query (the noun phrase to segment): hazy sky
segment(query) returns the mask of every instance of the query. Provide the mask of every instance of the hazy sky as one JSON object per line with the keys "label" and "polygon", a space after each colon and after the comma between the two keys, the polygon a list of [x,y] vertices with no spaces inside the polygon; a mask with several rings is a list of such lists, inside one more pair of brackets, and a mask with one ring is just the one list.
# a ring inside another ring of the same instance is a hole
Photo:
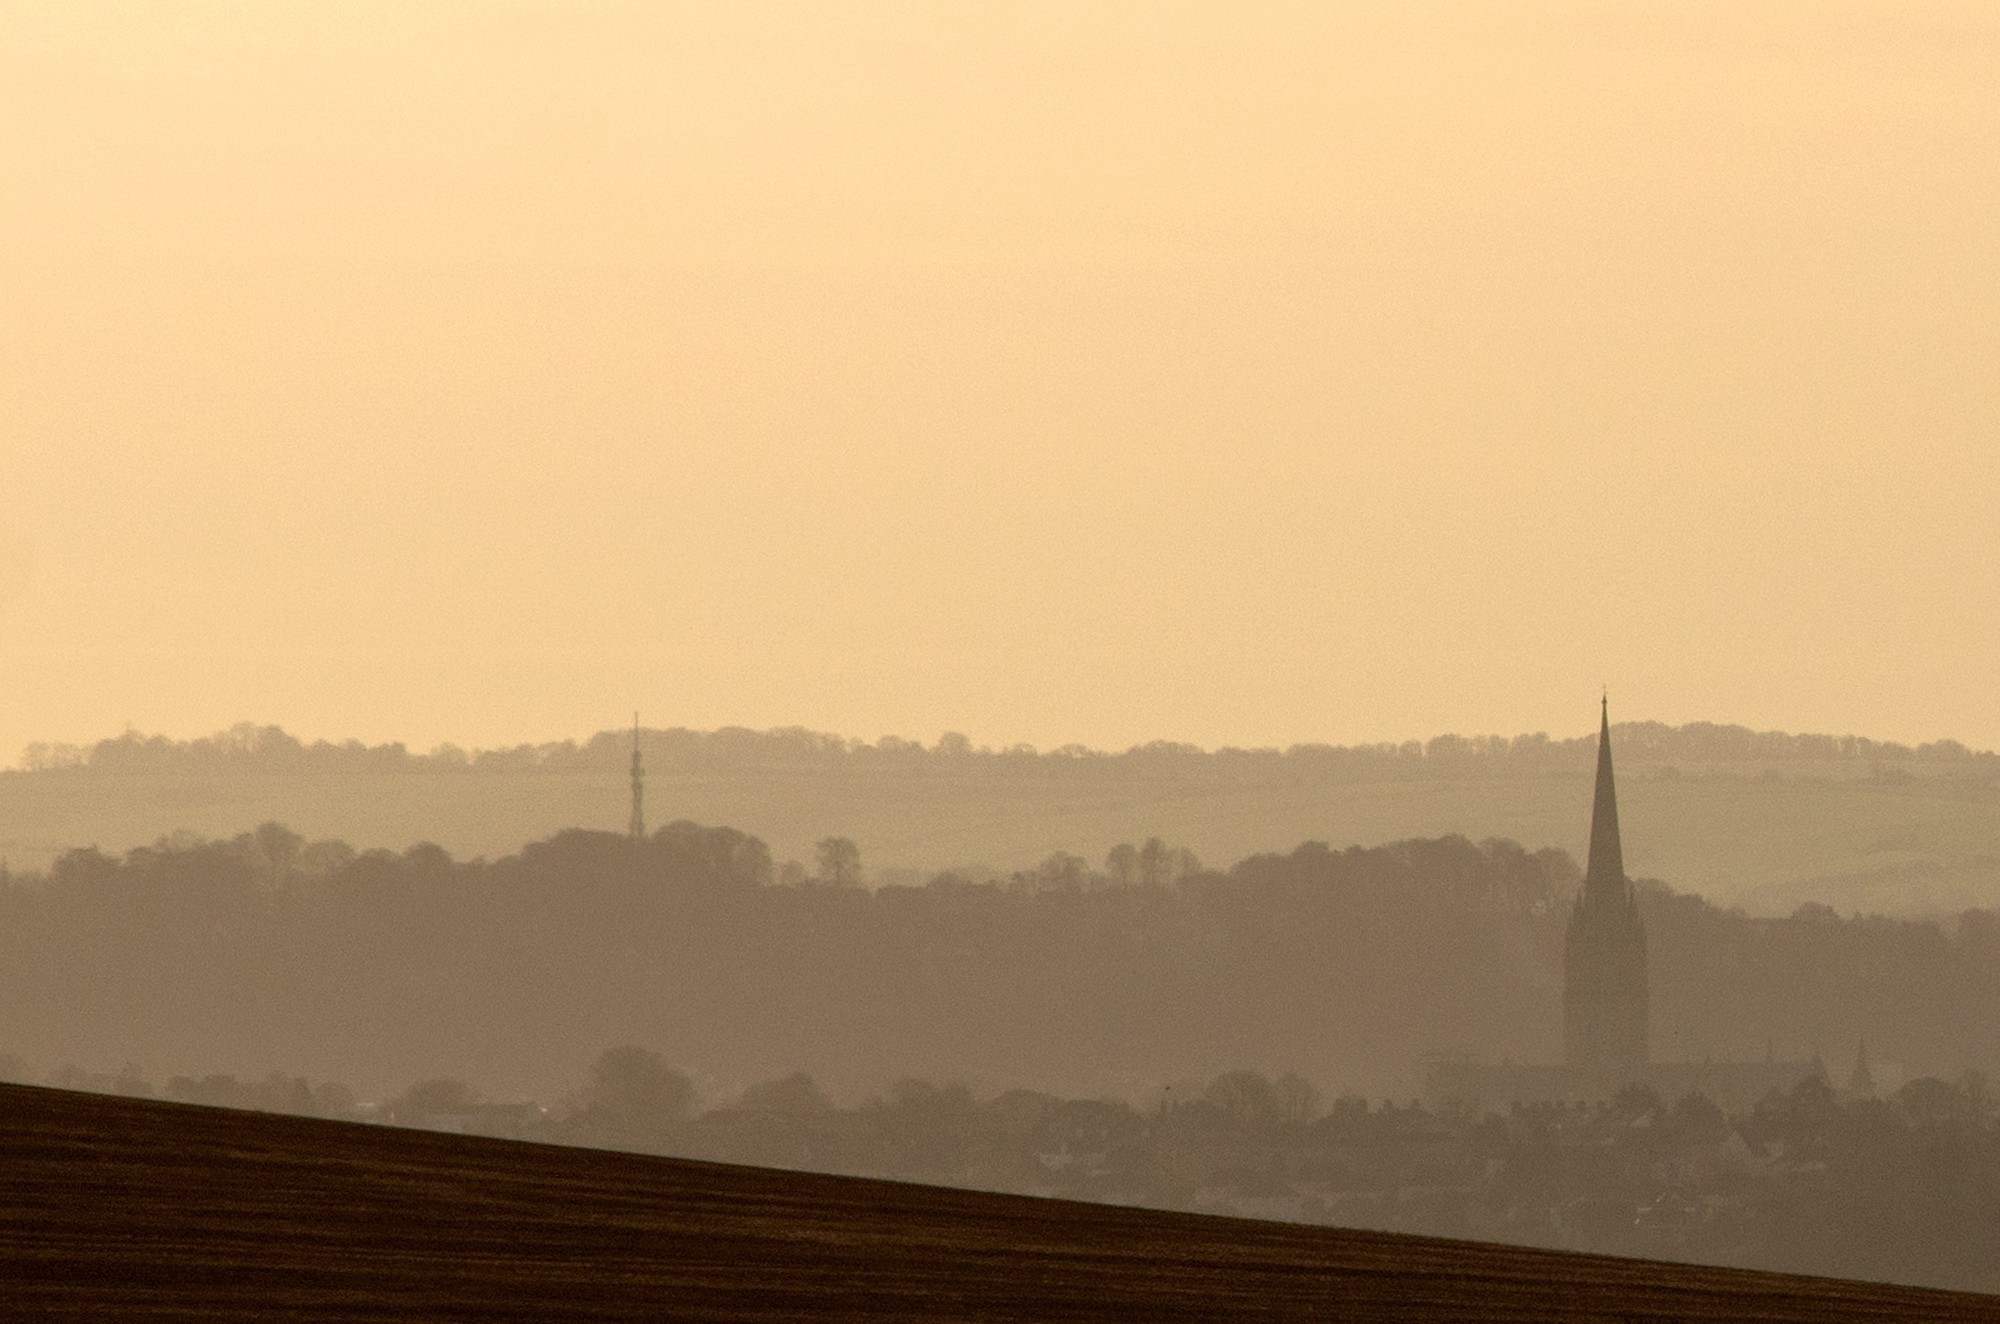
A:
{"label": "hazy sky", "polygon": [[854,735],[1117,746],[1153,738],[1245,744],[1590,728],[1601,682],[1622,717],[2000,743],[2000,10],[1977,3],[1107,3],[97,3],[0,3],[0,763],[31,740],[92,740],[125,727],[195,736],[250,718],[312,736],[488,745],[588,733],[643,709],[649,725],[805,725]]}

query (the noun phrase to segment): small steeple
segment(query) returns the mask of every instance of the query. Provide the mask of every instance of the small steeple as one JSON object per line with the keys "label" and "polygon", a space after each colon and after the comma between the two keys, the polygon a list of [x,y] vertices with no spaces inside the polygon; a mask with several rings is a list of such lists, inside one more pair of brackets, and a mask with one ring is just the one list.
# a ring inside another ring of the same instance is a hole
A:
{"label": "small steeple", "polygon": [[639,714],[635,711],[634,718],[631,765],[631,815],[628,830],[630,838],[636,842],[644,839],[643,789],[644,773],[640,748]]}
{"label": "small steeple", "polygon": [[1602,700],[1600,733],[1594,798],[1585,881],[1585,894],[1624,895],[1626,884],[1617,812],[1614,776],[1609,736],[1608,693]]}

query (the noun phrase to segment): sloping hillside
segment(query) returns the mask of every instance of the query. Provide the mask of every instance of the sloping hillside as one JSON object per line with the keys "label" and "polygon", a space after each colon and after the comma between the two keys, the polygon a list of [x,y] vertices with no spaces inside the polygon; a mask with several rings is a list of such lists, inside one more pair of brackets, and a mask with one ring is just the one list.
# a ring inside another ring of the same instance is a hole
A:
{"label": "sloping hillside", "polygon": [[1156,1212],[490,1140],[0,1085],[0,1294],[10,1311],[35,1318],[409,1320],[761,1320],[909,1318],[987,1320],[1294,1318],[1396,1320],[1999,1320],[2000,1300],[1902,1288]]}

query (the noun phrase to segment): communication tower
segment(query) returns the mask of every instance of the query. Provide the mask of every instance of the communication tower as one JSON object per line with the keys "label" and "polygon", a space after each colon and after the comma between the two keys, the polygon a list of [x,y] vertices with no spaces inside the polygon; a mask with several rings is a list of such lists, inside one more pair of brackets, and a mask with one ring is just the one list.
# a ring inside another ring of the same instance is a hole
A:
{"label": "communication tower", "polygon": [[643,805],[644,772],[640,747],[640,735],[639,716],[635,710],[633,732],[631,767],[631,812],[628,830],[630,838],[635,842],[642,841],[645,836]]}

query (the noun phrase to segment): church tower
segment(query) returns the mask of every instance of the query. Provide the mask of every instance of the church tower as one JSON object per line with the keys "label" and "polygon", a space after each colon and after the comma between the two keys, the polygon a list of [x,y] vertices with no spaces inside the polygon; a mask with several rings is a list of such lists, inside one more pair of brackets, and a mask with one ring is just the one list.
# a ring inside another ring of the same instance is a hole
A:
{"label": "church tower", "polygon": [[1609,736],[1608,697],[1602,711],[1588,861],[1581,891],[1569,922],[1565,941],[1564,1000],[1565,1063],[1581,1085],[1612,1090],[1638,1078],[1647,1063],[1648,998],[1645,937],[1632,884],[1624,873]]}

